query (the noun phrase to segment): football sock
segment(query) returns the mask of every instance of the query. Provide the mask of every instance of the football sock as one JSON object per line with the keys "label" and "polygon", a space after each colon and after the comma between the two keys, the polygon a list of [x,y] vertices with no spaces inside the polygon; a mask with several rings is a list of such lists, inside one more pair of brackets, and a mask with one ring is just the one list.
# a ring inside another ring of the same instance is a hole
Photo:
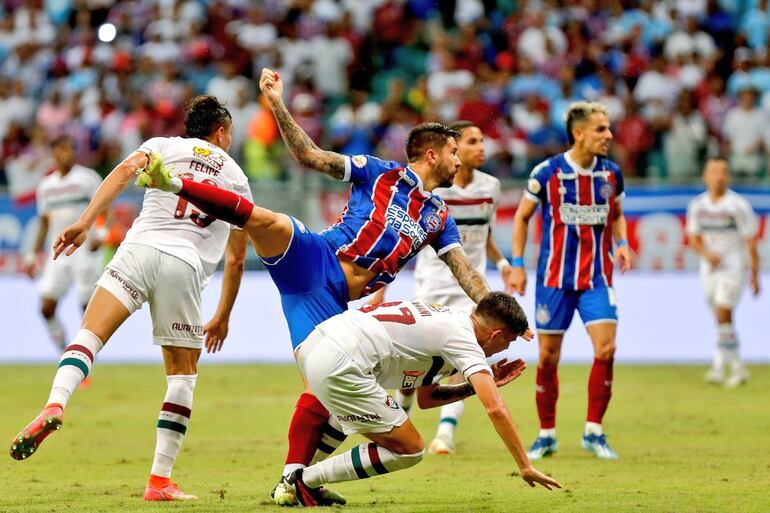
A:
{"label": "football sock", "polygon": [[56,345],[60,350],[64,350],[66,345],[66,336],[62,325],[56,316],[51,316],[53,317],[44,319],[47,331],[49,335]]}
{"label": "football sock", "polygon": [[717,347],[717,355],[715,358],[715,369],[718,362],[716,360],[721,358],[721,364],[725,365],[735,366],[740,364],[738,353],[738,340],[732,323],[719,323],[717,330],[718,334]]}
{"label": "football sock", "polygon": [[548,429],[540,429],[539,432],[538,437],[545,437],[556,438],[556,430],[555,428],[552,428]]}
{"label": "football sock", "polygon": [[174,464],[181,447],[190,419],[194,390],[196,383],[197,375],[168,375],[167,380],[167,390],[157,423],[157,439],[155,453],[151,471],[151,475],[161,478],[169,478]]}
{"label": "football sock", "polygon": [[329,412],[313,394],[305,392],[301,394],[296,404],[294,413],[289,427],[288,438],[289,446],[285,462],[284,475],[287,475],[300,466],[306,466],[310,463],[318,448],[322,437],[322,431],[329,418]]}
{"label": "football sock", "polygon": [[588,384],[588,401],[587,422],[592,422],[597,424],[601,424],[612,394],[613,364],[613,358],[607,360],[595,359],[590,374]]}
{"label": "football sock", "polygon": [[182,198],[186,199],[207,214],[224,221],[242,227],[246,224],[254,207],[250,201],[232,192],[208,184],[200,183],[185,179],[181,179],[182,187],[177,194]]}
{"label": "football sock", "polygon": [[341,425],[337,419],[330,415],[322,429],[322,435],[316,452],[311,462],[313,464],[322,461],[332,454],[344,441],[348,437],[344,433]]}
{"label": "football sock", "polygon": [[306,468],[303,472],[302,479],[307,486],[315,488],[327,483],[363,479],[404,469],[414,466],[422,460],[424,451],[412,454],[397,454],[374,443],[370,442],[355,447],[351,450]]}
{"label": "football sock", "polygon": [[537,367],[536,380],[536,403],[541,429],[550,429],[555,428],[556,407],[559,391],[557,366],[545,365]]}
{"label": "football sock", "polygon": [[590,422],[585,422],[584,434],[588,435],[591,434],[598,435],[602,435],[603,433],[602,425],[600,423]]}
{"label": "football sock", "polygon": [[66,347],[61,357],[48,400],[47,404],[58,403],[64,409],[73,392],[90,373],[95,355],[103,348],[103,342],[91,332],[80,328],[71,345]]}
{"label": "football sock", "polygon": [[449,404],[443,405],[440,410],[440,420],[437,431],[436,437],[443,438],[453,439],[454,431],[463,412],[464,408],[464,401],[460,400]]}
{"label": "football sock", "polygon": [[396,393],[396,402],[404,411],[408,415],[412,406],[414,398],[415,393],[405,394],[399,389]]}

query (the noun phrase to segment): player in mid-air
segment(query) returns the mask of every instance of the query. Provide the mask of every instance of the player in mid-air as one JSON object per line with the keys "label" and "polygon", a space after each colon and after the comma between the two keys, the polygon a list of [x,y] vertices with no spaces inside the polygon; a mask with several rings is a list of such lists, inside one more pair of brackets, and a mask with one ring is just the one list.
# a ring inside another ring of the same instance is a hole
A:
{"label": "player in mid-air", "polygon": [[[757,248],[758,222],[750,203],[744,198],[729,188],[730,172],[727,161],[722,158],[712,158],[706,162],[703,177],[707,190],[689,202],[687,213],[687,230],[691,245],[701,257],[700,274],[708,302],[714,313],[717,323],[717,347],[712,366],[705,376],[709,382],[734,387],[746,382],[750,376],[740,357],[738,340],[733,324],[733,311],[739,300],[745,284],[747,263],[750,270],[750,285],[752,293],[756,296],[760,293],[759,268],[759,257]],[[731,374],[725,377],[726,370]]]}
{"label": "player in mid-air", "polygon": [[[410,130],[405,147],[408,165],[361,155],[350,157],[319,149],[290,115],[282,99],[283,83],[277,73],[264,68],[260,80],[260,87],[273,112],[285,142],[295,158],[303,165],[352,184],[348,204],[336,223],[320,234],[310,232],[296,219],[254,205],[238,195],[164,174],[163,167],[148,169],[159,173],[145,173],[147,184],[172,191],[214,216],[244,227],[279,291],[293,346],[300,344],[317,324],[347,309],[347,302],[370,294],[393,280],[404,264],[426,245],[432,246],[471,299],[478,301],[489,292],[489,287],[462,249],[457,228],[443,201],[431,191],[438,187],[449,187],[460,165],[457,155],[457,132],[439,123],[424,123]],[[294,470],[308,465],[322,444],[339,444],[341,437],[326,409],[310,391],[306,390],[298,400],[289,430],[289,448],[282,478],[271,495],[278,504],[296,504],[296,498],[284,478]],[[328,501],[345,503],[340,496],[326,489]]]}
{"label": "player in mid-air", "polygon": [[[194,209],[186,201],[166,192],[149,189],[145,194],[142,210],[100,279],[85,312],[80,330],[62,355],[46,406],[37,418],[18,434],[11,447],[11,457],[21,460],[33,455],[42,441],[61,426],[65,407],[72,393],[91,370],[95,356],[123,322],[147,301],[152,318],[154,343],[161,346],[167,375],[167,387],[157,424],[157,443],[149,480],[144,493],[144,500],[184,500],[197,498],[183,492],[169,479],[190,420],[197,375],[197,364],[204,342],[208,350],[218,350],[226,337],[230,313],[240,285],[247,240],[244,232]],[[65,252],[68,257],[85,242],[87,234],[96,217],[112,203],[141,169],[160,160],[188,179],[232,190],[249,198],[251,194],[245,174],[227,153],[232,138],[232,121],[229,112],[213,96],[198,96],[187,105],[185,116],[186,137],[151,138],[115,168],[100,186],[93,199],[77,221],[62,231],[55,243],[55,258]],[[201,317],[201,291],[211,277],[226,250],[227,254],[220,301],[214,317],[204,327]]]}
{"label": "player in mid-air", "polygon": [[602,421],[611,397],[617,318],[617,309],[612,282],[613,265],[617,263],[622,274],[631,265],[627,238],[627,226],[622,207],[624,184],[620,168],[606,157],[612,137],[606,107],[598,103],[576,102],[569,106],[565,116],[567,133],[571,146],[568,151],[549,158],[534,168],[514,218],[513,245],[514,289],[521,294],[525,294],[527,277],[523,259],[529,221],[539,205],[541,207],[542,229],[535,296],[537,329],[539,341],[539,362],[537,372],[536,404],[540,421],[540,434],[528,453],[532,460],[553,454],[557,449],[555,414],[559,388],[557,370],[563,337],[577,309],[592,341],[595,356],[588,383],[588,409],[582,445],[601,459],[616,459],[617,455],[608,445],[602,426]]}
{"label": "player in mid-air", "polygon": [[[461,165],[451,187],[437,189],[433,192],[443,199],[458,227],[463,247],[478,273],[485,274],[488,258],[494,262],[500,271],[505,285],[509,288],[513,269],[500,251],[494,239],[491,229],[500,195],[500,181],[494,177],[478,170],[485,162],[484,136],[479,127],[469,121],[457,121],[448,126],[460,133],[457,152]],[[476,305],[460,287],[452,274],[431,249],[427,248],[417,255],[415,269],[416,291],[415,300],[430,304],[440,304],[469,314]],[[440,408],[438,429],[435,436],[429,445],[428,451],[437,454],[449,454],[454,452],[454,433],[464,408],[464,402],[460,400],[445,405]],[[397,402],[408,412],[413,400],[414,388],[398,391]],[[384,289],[380,289],[370,301],[374,304],[382,302]],[[459,384],[464,381],[462,375],[457,374],[449,378],[450,384]]]}
{"label": "player in mid-air", "polygon": [[[24,272],[31,277],[35,277],[38,271],[37,256],[49,234],[57,235],[65,228],[76,221],[94,195],[102,180],[96,171],[75,163],[75,142],[70,136],[62,135],[50,142],[56,168],[41,180],[36,191],[37,207],[39,222],[36,238],[25,259]],[[48,259],[39,281],[39,288],[41,296],[41,312],[49,335],[59,349],[63,351],[67,342],[65,331],[56,314],[58,303],[74,282],[76,286],[78,298],[84,310],[91,296],[102,270],[99,242],[94,236],[89,236],[87,249],[69,257],[54,259],[52,254]]]}
{"label": "player in mid-air", "polygon": [[[533,468],[525,452],[510,414],[497,389],[506,384],[524,371],[524,361],[499,362],[490,368],[485,358],[508,348],[512,340],[527,331],[528,324],[522,309],[512,297],[501,292],[487,294],[469,314],[453,311],[446,307],[418,302],[388,302],[342,313],[320,324],[295,351],[300,369],[321,402],[340,423],[345,434],[360,433],[372,441],[308,467],[296,469],[287,479],[300,503],[308,507],[325,503],[319,487],[326,483],[363,479],[412,467],[421,461],[425,450],[422,439],[403,409],[388,394],[385,388],[404,388],[417,389],[419,405],[424,408],[434,407],[477,395],[495,428],[519,467],[519,476],[531,486],[560,487],[558,482]],[[452,372],[461,373],[468,382],[454,385],[438,385],[433,382],[433,377]]]}

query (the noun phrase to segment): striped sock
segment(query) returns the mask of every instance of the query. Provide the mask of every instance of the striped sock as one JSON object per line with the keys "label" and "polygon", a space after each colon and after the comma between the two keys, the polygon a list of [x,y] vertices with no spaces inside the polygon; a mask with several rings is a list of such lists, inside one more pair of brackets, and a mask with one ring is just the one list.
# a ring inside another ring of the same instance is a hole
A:
{"label": "striped sock", "polygon": [[189,422],[193,400],[193,396],[197,375],[169,375],[167,379],[167,390],[157,423],[157,439],[154,459],[150,475],[167,478],[171,476],[171,471],[181,447]]}
{"label": "striped sock", "polygon": [[307,486],[313,488],[329,483],[362,479],[385,474],[414,466],[422,460],[424,451],[412,454],[397,454],[374,443],[370,442],[358,446],[349,451],[308,467],[303,470],[302,480]]}
{"label": "striped sock", "polygon": [[436,435],[436,437],[447,439],[451,442],[453,439],[454,431],[463,412],[464,408],[464,401],[460,400],[442,406],[440,410],[440,420]]}
{"label": "striped sock", "polygon": [[329,419],[322,429],[322,436],[315,454],[311,463],[311,465],[324,460],[329,456],[344,442],[347,437],[344,433],[341,425],[333,415],[330,415]]}
{"label": "striped sock", "polygon": [[90,373],[95,355],[103,348],[103,342],[91,332],[82,328],[76,335],[72,343],[66,347],[60,359],[59,366],[55,376],[47,404],[58,403],[64,408],[73,392]]}

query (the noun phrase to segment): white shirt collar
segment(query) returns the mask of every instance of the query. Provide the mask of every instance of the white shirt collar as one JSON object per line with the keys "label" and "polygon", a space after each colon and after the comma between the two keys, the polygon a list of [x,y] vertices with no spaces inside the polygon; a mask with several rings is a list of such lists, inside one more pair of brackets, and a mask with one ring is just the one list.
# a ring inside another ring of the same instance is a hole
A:
{"label": "white shirt collar", "polygon": [[571,156],[571,150],[568,150],[564,155],[565,160],[568,164],[576,173],[583,174],[592,174],[598,160],[595,155],[591,163],[588,168],[584,168],[577,163]]}

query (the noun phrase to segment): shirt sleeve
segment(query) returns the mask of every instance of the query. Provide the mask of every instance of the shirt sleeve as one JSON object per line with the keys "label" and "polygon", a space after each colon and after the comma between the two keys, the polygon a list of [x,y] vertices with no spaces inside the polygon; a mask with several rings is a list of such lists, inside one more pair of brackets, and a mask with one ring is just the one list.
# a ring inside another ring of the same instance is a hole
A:
{"label": "shirt sleeve", "polygon": [[403,167],[401,164],[391,161],[384,161],[376,157],[369,155],[356,155],[354,156],[345,156],[345,172],[342,180],[353,183],[363,183],[374,180],[381,174],[391,169]]}
{"label": "shirt sleeve", "polygon": [[549,161],[545,160],[536,166],[532,171],[528,180],[527,185],[524,191],[524,197],[539,204],[546,200],[547,183],[548,179]]}
{"label": "shirt sleeve", "polygon": [[686,215],[686,231],[688,235],[696,235],[701,233],[701,228],[698,220],[697,211],[697,199],[693,199],[688,205]]}
{"label": "shirt sleeve", "polygon": [[161,153],[165,146],[165,138],[161,137],[156,137],[149,139],[142,143],[139,148],[139,151],[142,151],[146,153],[150,153],[154,152],[157,153]]}
{"label": "shirt sleeve", "polygon": [[741,198],[739,209],[738,208],[736,219],[738,231],[744,239],[750,239],[757,235],[759,226],[758,219],[749,202]]}
{"label": "shirt sleeve", "polygon": [[461,239],[455,220],[449,215],[447,215],[447,219],[444,227],[435,239],[430,244],[436,252],[437,256],[441,256],[454,248],[461,247]]}
{"label": "shirt sleeve", "polygon": [[466,380],[473,374],[482,371],[494,375],[481,348],[478,343],[468,321],[468,323],[463,323],[462,327],[453,325],[453,329],[443,346],[441,352],[443,358],[455,368],[462,373]]}

